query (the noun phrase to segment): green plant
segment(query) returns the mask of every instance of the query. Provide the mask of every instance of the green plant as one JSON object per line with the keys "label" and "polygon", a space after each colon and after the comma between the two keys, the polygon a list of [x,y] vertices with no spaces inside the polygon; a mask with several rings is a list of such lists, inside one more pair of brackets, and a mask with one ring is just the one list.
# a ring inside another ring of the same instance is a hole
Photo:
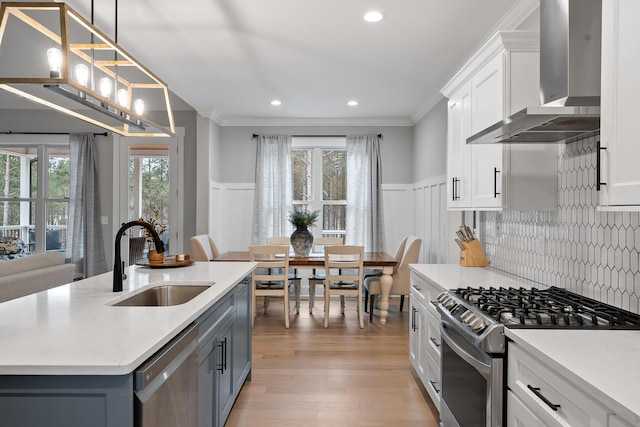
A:
{"label": "green plant", "polygon": [[[154,213],[154,217],[144,218],[138,219],[147,223],[151,225],[161,238],[163,233],[167,231],[167,224],[162,221],[161,215],[158,209],[155,209],[153,213]],[[149,231],[145,227],[144,231],[148,241],[152,243],[152,237]]]}
{"label": "green plant", "polygon": [[313,226],[317,220],[319,215],[319,211],[310,211],[294,209],[291,213],[290,211],[288,219],[296,228]]}

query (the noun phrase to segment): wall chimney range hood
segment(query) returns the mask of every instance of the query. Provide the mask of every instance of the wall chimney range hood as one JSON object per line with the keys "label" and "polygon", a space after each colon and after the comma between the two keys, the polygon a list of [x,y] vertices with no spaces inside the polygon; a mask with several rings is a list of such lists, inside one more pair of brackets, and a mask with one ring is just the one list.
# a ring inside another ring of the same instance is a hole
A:
{"label": "wall chimney range hood", "polygon": [[571,141],[577,137],[597,131],[600,127],[600,76],[602,0],[540,0],[540,97],[541,105],[526,108],[468,138],[467,143],[471,144],[494,143],[555,143]]}

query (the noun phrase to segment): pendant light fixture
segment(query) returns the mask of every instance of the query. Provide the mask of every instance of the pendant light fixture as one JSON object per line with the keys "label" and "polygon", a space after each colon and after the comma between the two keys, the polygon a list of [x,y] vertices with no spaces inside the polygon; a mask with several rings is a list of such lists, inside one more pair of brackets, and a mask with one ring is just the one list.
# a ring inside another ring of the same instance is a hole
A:
{"label": "pendant light fixture", "polygon": [[[65,3],[54,3],[2,2],[0,12],[0,88],[19,96],[124,136],[175,136],[175,127],[170,102],[168,86],[147,68],[117,44],[117,4],[116,0],[115,42]],[[153,107],[154,120],[144,115],[145,102]]]}

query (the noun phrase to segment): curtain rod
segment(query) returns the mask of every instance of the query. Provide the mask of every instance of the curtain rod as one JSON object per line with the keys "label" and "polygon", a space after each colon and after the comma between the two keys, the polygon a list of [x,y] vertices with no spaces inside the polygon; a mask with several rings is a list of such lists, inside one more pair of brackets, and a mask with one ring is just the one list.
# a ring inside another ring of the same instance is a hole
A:
{"label": "curtain rod", "polygon": [[[5,132],[0,132],[0,134],[11,135],[68,135],[71,133],[67,132],[23,132],[3,131]],[[104,132],[102,133],[93,133],[94,136],[108,136],[108,132]]]}
{"label": "curtain rod", "polygon": [[[303,137],[307,138],[318,137],[345,137],[348,135],[290,135],[293,137]],[[259,135],[254,133],[252,137],[255,138],[259,136]],[[380,138],[382,138],[382,134],[381,133],[377,135]]]}

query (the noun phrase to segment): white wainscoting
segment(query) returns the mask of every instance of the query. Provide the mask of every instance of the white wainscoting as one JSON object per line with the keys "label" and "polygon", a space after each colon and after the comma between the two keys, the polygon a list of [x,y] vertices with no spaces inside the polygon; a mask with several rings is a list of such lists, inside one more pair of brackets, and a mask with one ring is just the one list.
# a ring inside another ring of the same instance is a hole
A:
{"label": "white wainscoting", "polygon": [[458,253],[450,248],[453,241],[449,227],[450,222],[456,220],[451,215],[459,216],[458,212],[448,212],[446,208],[446,176],[441,176],[414,184],[413,188],[415,203],[415,234],[423,240],[420,263],[440,263],[455,262],[458,258]]}
{"label": "white wainscoting", "polygon": [[[393,255],[398,244],[406,235],[415,235],[423,239],[420,263],[443,263],[449,260],[449,251],[452,240],[449,229],[449,214],[446,210],[446,176],[415,184],[384,184],[382,188],[384,206],[386,251]],[[251,240],[254,193],[254,184],[242,183],[230,183],[222,184],[210,180],[209,188],[210,194],[209,234],[214,238],[219,251],[246,250]]]}

